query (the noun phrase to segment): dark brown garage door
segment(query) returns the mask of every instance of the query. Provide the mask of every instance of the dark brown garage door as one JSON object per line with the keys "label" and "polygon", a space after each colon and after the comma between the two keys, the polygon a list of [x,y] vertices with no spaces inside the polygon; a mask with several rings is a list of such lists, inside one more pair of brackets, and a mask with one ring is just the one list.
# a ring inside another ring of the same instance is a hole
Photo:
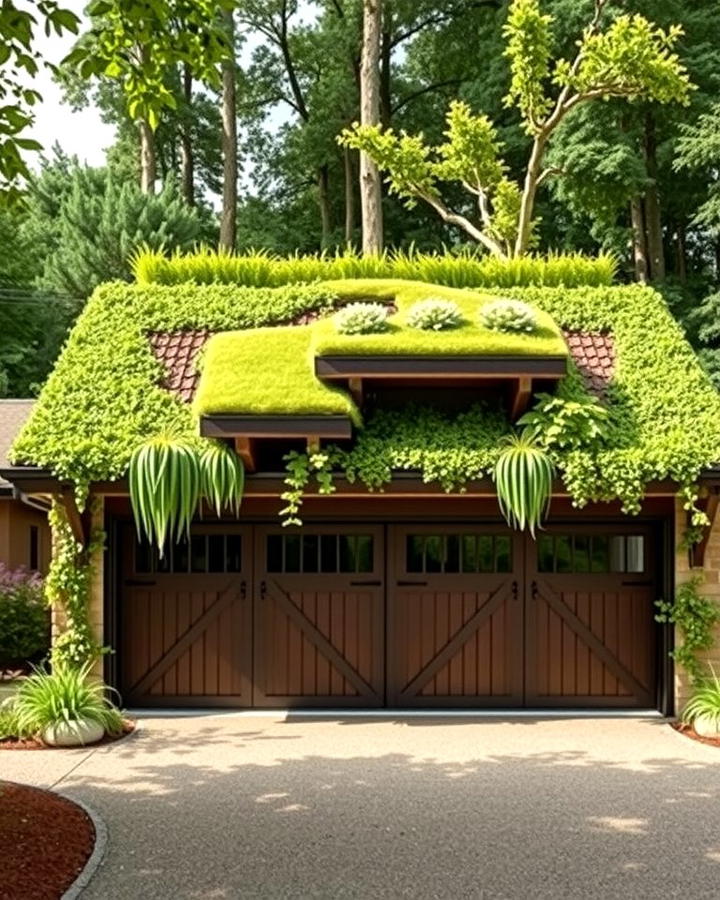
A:
{"label": "dark brown garage door", "polygon": [[123,697],[126,704],[258,707],[579,707],[653,707],[656,690],[654,603],[656,592],[652,534],[650,529],[594,526],[550,527],[535,541],[499,526],[440,525],[424,526],[325,526],[289,532],[277,527],[197,527],[189,544],[175,546],[164,561],[133,540],[129,525],[125,531],[119,660]]}

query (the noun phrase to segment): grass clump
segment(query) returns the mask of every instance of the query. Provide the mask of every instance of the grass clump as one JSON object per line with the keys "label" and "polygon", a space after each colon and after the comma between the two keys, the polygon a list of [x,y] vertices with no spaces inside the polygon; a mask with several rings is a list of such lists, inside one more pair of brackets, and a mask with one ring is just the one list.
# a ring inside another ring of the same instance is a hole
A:
{"label": "grass clump", "polygon": [[536,331],[538,323],[536,311],[526,303],[509,299],[498,299],[487,304],[479,312],[480,322],[484,327],[494,331],[509,333],[523,333],[530,334]]}
{"label": "grass clump", "polygon": [[459,306],[453,301],[432,297],[414,304],[410,309],[407,316],[407,322],[410,327],[422,330],[435,331],[443,331],[458,328],[462,322],[462,316]]}
{"label": "grass clump", "polygon": [[388,308],[380,303],[363,303],[359,302],[349,304],[334,315],[334,323],[338,333],[347,335],[370,334],[377,334],[387,331]]}

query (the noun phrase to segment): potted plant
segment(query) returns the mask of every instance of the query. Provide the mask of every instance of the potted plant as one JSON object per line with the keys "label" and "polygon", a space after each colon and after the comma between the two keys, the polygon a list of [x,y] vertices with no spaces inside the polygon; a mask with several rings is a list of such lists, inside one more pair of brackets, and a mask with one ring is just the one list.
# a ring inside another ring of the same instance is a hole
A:
{"label": "potted plant", "polygon": [[691,699],[686,706],[682,717],[685,724],[692,726],[695,732],[702,737],[720,738],[720,679],[711,665],[711,674],[698,684]]}
{"label": "potted plant", "polygon": [[18,728],[22,733],[37,736],[46,744],[65,747],[80,746],[97,742],[107,734],[121,734],[123,727],[122,713],[105,697],[105,686],[100,682],[90,682],[90,665],[79,669],[63,666],[56,667],[52,673],[38,669],[21,683],[13,703],[13,711]]}

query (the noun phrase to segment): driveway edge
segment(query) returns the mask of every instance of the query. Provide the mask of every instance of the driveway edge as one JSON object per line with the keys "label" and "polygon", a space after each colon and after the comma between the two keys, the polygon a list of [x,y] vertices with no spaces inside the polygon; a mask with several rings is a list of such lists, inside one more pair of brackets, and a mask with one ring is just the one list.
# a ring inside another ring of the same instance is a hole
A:
{"label": "driveway edge", "polygon": [[106,854],[108,842],[108,830],[103,820],[96,811],[83,802],[60,791],[54,791],[61,797],[81,808],[92,822],[95,832],[95,841],[93,850],[83,869],[69,888],[63,894],[60,900],[76,900],[88,885],[103,861]]}

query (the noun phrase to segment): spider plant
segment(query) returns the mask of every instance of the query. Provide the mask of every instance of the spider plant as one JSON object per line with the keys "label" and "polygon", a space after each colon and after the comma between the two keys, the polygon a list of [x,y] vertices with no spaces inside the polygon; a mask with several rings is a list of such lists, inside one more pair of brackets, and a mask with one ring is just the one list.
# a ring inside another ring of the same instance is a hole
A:
{"label": "spider plant", "polygon": [[37,669],[21,683],[13,702],[13,712],[15,716],[17,730],[23,734],[40,734],[47,728],[65,724],[71,729],[84,721],[97,722],[107,733],[116,734],[122,733],[123,720],[121,713],[104,695],[105,687],[101,682],[94,683],[89,680],[90,665],[77,669],[66,667],[56,667],[52,673]]}
{"label": "spider plant", "polygon": [[212,441],[203,451],[199,459],[202,495],[215,510],[219,518],[224,508],[231,509],[238,516],[244,488],[245,472],[243,463],[239,456],[225,444]]}
{"label": "spider plant", "polygon": [[720,730],[720,677],[710,665],[711,675],[698,682],[691,699],[685,707],[682,718],[684,723],[692,725],[700,718],[707,720]]}
{"label": "spider plant", "polygon": [[530,431],[526,428],[521,433],[507,436],[507,445],[498,458],[493,473],[501,510],[510,526],[522,531],[529,530],[534,539],[536,529],[540,527],[544,518],[549,511],[554,471],[553,465],[547,454],[535,442]]}
{"label": "spider plant", "polygon": [[190,525],[201,497],[201,471],[197,453],[191,442],[185,438],[168,435],[161,435],[151,439],[136,449],[130,461],[129,472],[129,482],[131,502],[139,536],[144,535],[158,546],[161,556],[167,539],[172,536],[177,540],[189,533]]}

